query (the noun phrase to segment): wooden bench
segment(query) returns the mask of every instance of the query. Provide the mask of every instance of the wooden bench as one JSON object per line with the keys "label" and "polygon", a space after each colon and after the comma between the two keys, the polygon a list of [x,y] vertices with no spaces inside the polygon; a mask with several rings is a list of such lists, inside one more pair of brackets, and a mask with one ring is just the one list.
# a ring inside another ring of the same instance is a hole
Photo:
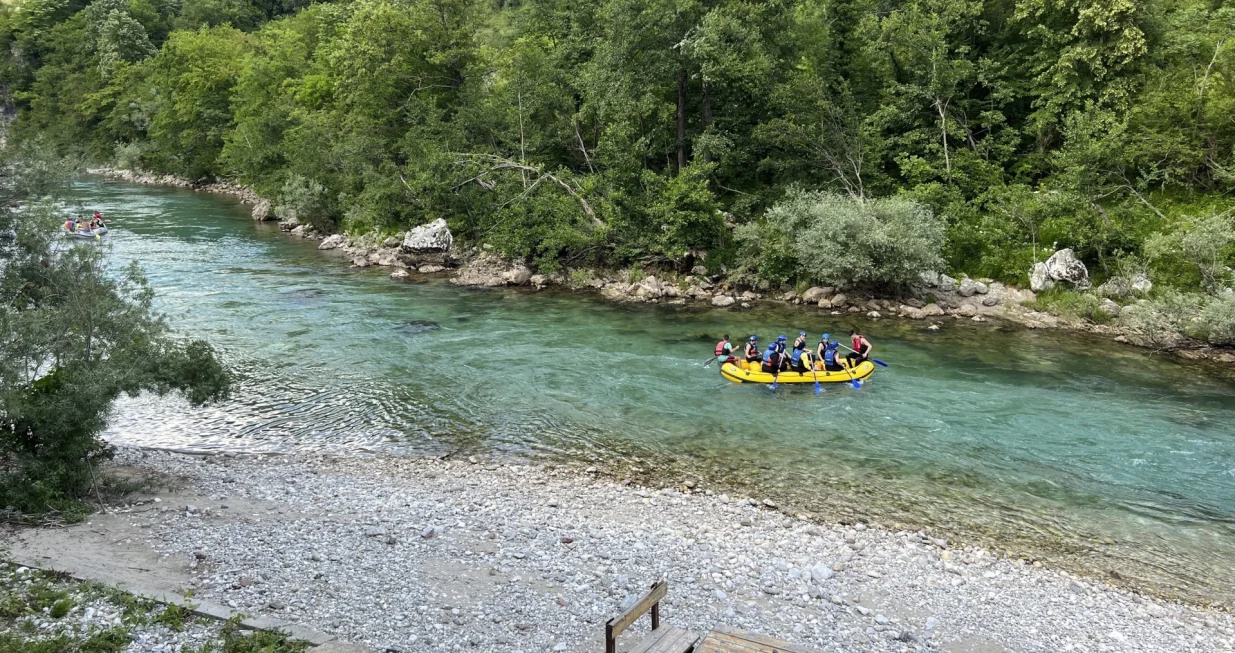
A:
{"label": "wooden bench", "polygon": [[694,649],[694,653],[820,653],[814,649],[795,645],[766,636],[721,626],[705,636]]}
{"label": "wooden bench", "polygon": [[607,622],[605,628],[606,653],[616,653],[616,638],[627,628],[633,624],[650,608],[652,632],[644,638],[628,653],[690,653],[698,637],[695,633],[671,626],[661,627],[659,603],[666,595],[668,590],[667,580],[661,580],[652,585],[650,592],[621,614]]}

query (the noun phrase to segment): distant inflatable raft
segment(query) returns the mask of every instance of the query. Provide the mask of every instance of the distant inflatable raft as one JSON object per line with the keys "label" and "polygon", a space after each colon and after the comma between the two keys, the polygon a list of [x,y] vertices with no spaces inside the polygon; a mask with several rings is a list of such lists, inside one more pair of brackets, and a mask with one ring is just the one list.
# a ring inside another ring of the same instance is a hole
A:
{"label": "distant inflatable raft", "polygon": [[[817,380],[821,383],[848,383],[853,379],[864,380],[870,377],[875,369],[875,365],[869,361],[865,361],[859,364],[848,373],[844,371],[817,371],[813,373],[782,372],[774,379],[778,384],[789,383],[802,383],[813,384]],[[774,377],[772,373],[764,372],[757,367],[754,371],[744,368],[745,363],[724,363],[720,369],[721,376],[728,380],[737,383],[754,383],[769,384],[773,383]]]}

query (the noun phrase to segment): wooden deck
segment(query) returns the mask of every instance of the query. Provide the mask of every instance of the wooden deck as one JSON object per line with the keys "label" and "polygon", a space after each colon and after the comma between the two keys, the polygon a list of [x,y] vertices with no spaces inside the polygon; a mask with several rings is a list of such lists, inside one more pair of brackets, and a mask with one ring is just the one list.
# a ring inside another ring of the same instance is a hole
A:
{"label": "wooden deck", "polygon": [[815,650],[803,647],[761,635],[721,626],[705,635],[694,647],[693,653],[819,653]]}

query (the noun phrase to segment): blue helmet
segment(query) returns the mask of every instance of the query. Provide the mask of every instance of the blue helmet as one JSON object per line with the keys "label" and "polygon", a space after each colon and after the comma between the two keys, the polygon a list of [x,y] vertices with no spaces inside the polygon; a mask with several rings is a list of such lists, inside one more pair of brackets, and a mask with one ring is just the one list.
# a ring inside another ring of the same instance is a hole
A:
{"label": "blue helmet", "polygon": [[758,339],[756,335],[752,335],[749,337],[749,341],[752,342],[757,342]]}
{"label": "blue helmet", "polygon": [[785,341],[787,341],[787,336],[786,336],[782,334],[778,338],[778,342]]}
{"label": "blue helmet", "polygon": [[827,333],[823,333],[821,337],[821,341],[826,341],[830,340],[830,334]]}
{"label": "blue helmet", "polygon": [[805,331],[800,331],[799,336],[805,337],[806,335],[807,337],[807,332]]}

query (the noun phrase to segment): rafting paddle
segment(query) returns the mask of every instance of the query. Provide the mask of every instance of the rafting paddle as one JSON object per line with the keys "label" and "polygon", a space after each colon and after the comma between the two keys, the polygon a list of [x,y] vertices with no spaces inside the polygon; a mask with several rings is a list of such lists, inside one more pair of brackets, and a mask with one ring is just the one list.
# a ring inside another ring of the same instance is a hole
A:
{"label": "rafting paddle", "polygon": [[[814,392],[818,395],[821,391],[821,387],[819,381],[817,377],[817,372],[815,368],[815,361],[812,359],[808,359],[811,369],[814,380]],[[803,356],[809,356],[809,353],[804,353]]]}
{"label": "rafting paddle", "polygon": [[[886,368],[890,366],[887,363],[875,358],[870,358],[866,359]],[[845,349],[850,352],[857,353],[857,352],[845,345],[837,343],[840,347]]]}

